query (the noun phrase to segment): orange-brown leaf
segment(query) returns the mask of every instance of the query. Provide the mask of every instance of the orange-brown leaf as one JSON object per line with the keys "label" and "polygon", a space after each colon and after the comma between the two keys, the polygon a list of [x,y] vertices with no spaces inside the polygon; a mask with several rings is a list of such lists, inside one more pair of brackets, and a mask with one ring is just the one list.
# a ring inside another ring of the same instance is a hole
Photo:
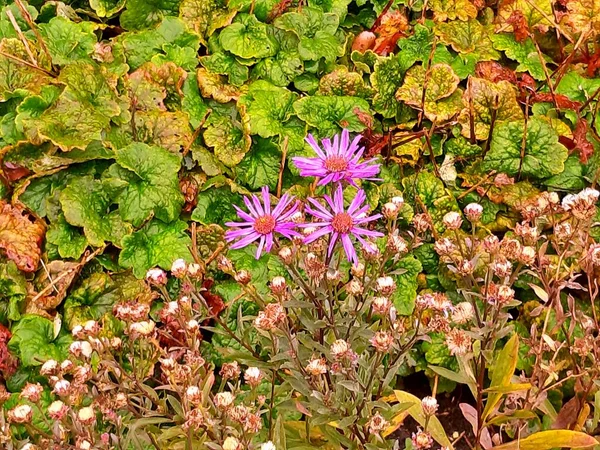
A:
{"label": "orange-brown leaf", "polygon": [[45,227],[41,222],[34,220],[22,210],[4,201],[0,201],[0,249],[3,249],[7,257],[15,262],[18,268],[23,271],[32,272],[36,270],[41,256],[41,246],[45,231]]}

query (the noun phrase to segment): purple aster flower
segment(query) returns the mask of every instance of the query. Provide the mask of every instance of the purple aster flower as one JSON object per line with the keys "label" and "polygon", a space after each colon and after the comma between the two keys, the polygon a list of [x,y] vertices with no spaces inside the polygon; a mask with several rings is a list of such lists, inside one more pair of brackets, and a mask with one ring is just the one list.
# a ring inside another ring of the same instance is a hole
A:
{"label": "purple aster flower", "polygon": [[248,214],[238,207],[234,205],[239,217],[245,221],[241,222],[227,222],[227,226],[232,228],[225,233],[225,240],[229,242],[240,239],[229,248],[234,249],[242,248],[260,239],[256,256],[256,260],[260,257],[263,249],[268,253],[273,245],[275,232],[280,234],[290,239],[301,234],[293,230],[297,225],[290,220],[291,216],[298,210],[298,202],[292,204],[294,198],[287,194],[283,195],[275,208],[271,210],[269,190],[266,186],[262,188],[262,200],[256,195],[252,195],[251,199],[244,196],[244,202],[249,212]]}
{"label": "purple aster flower", "polygon": [[374,158],[359,162],[364,152],[364,147],[359,148],[358,144],[362,135],[357,135],[351,143],[348,130],[344,129],[340,135],[335,135],[332,143],[330,139],[322,139],[323,150],[318,144],[313,136],[309,134],[306,140],[316,153],[318,157],[295,157],[291,159],[300,171],[300,175],[304,177],[320,177],[319,185],[325,185],[331,182],[340,182],[344,180],[352,185],[356,186],[354,179],[377,180],[374,178],[379,172],[379,164],[374,164]]}
{"label": "purple aster flower", "polygon": [[312,198],[307,199],[314,208],[306,205],[305,211],[322,221],[301,225],[305,227],[317,227],[317,231],[310,234],[304,239],[304,243],[310,243],[327,234],[331,234],[328,255],[331,256],[336,242],[341,240],[347,259],[355,264],[359,261],[351,240],[352,235],[363,245],[368,246],[372,245],[362,237],[382,237],[382,233],[365,229],[360,226],[378,219],[382,216],[378,214],[369,217],[365,215],[370,207],[364,204],[366,197],[364,190],[359,190],[346,211],[344,205],[342,186],[338,186],[332,199],[328,194],[324,196],[330,211]]}

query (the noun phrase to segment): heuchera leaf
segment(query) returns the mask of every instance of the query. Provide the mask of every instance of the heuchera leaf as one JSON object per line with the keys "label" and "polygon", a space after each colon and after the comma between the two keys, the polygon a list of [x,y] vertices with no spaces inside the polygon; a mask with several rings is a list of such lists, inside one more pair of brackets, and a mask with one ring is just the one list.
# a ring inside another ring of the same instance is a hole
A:
{"label": "heuchera leaf", "polygon": [[206,145],[213,148],[215,156],[225,165],[231,167],[236,166],[243,158],[250,148],[251,142],[251,138],[249,132],[244,124],[234,123],[231,118],[219,117],[210,122],[203,135]]}
{"label": "heuchera leaf", "polygon": [[122,238],[123,248],[119,256],[119,264],[123,267],[133,269],[134,275],[138,278],[143,278],[149,269],[157,266],[167,270],[171,267],[173,261],[180,258],[190,261],[191,257],[190,251],[191,241],[189,237],[185,232],[187,224],[180,220],[167,224],[155,219],[147,223],[142,229]]}
{"label": "heuchera leaf", "polygon": [[462,127],[462,135],[471,139],[471,125],[473,123],[475,138],[480,140],[487,139],[493,115],[496,122],[519,120],[523,117],[523,113],[517,101],[515,88],[507,81],[492,82],[482,78],[470,77],[463,98],[463,109],[458,119]]}
{"label": "heuchera leaf", "polygon": [[493,134],[490,150],[486,155],[483,166],[485,170],[496,170],[512,176],[519,174],[527,177],[538,178],[543,178],[562,173],[564,169],[564,163],[568,156],[568,149],[558,142],[558,135],[550,125],[542,119],[537,117],[531,117],[526,126],[524,121],[498,123]]}
{"label": "heuchera leaf", "polygon": [[357,97],[343,96],[310,96],[297,100],[294,104],[294,109],[299,118],[303,120],[310,125],[318,129],[325,135],[330,135],[334,134],[341,128],[346,128],[354,132],[359,132],[366,128],[365,121],[372,120],[368,102],[365,100]]}
{"label": "heuchera leaf", "polygon": [[14,321],[20,318],[27,292],[27,282],[24,276],[13,261],[0,264],[0,319],[3,323],[8,319]]}
{"label": "heuchera leaf", "polygon": [[29,314],[22,317],[12,328],[12,337],[8,344],[10,350],[19,357],[21,364],[26,367],[35,366],[40,366],[46,361],[50,359],[61,361],[69,357],[68,348],[72,340],[71,335],[62,333],[55,337],[54,328],[54,323],[48,319],[38,315]]}
{"label": "heuchera leaf", "polygon": [[227,9],[227,1],[219,0],[182,0],[180,6],[179,15],[188,28],[199,34],[204,42],[219,28],[229,25],[236,14],[237,11]]}
{"label": "heuchera leaf", "polygon": [[36,270],[41,256],[41,246],[45,231],[45,227],[43,223],[37,220],[33,220],[22,210],[0,199],[0,247],[9,259],[15,262],[19,269],[26,272],[32,272]]}
{"label": "heuchera leaf", "polygon": [[52,63],[59,65],[63,65],[79,61],[90,61],[90,56],[93,52],[97,39],[94,33],[95,25],[91,22],[84,22],[76,23],[63,17],[54,17],[48,23],[40,24],[40,32],[52,57]]}
{"label": "heuchera leaf", "polygon": [[476,20],[472,19],[467,21],[455,21],[444,23],[440,23],[435,26],[435,32],[443,43],[451,45],[454,50],[460,53],[469,53],[476,57],[478,61],[494,60],[498,59],[500,55],[494,48],[490,36],[493,32],[493,27],[489,26],[485,26]]}
{"label": "heuchera leaf", "polygon": [[537,0],[533,3],[526,0],[504,0],[500,2],[498,12],[499,26],[501,25],[502,29],[515,33],[515,27],[510,23],[509,19],[516,14],[522,15],[529,30],[534,30],[538,29],[541,32],[545,32],[548,28],[553,26],[552,22],[548,19],[554,16],[553,9],[551,0]]}
{"label": "heuchera leaf", "polygon": [[404,273],[394,276],[397,288],[391,298],[392,301],[397,310],[398,314],[410,316],[414,309],[415,301],[417,293],[417,276],[422,270],[422,266],[419,260],[412,255],[401,259],[395,267]]}
{"label": "heuchera leaf", "polygon": [[524,42],[517,42],[513,34],[502,33],[492,35],[494,46],[497,50],[504,51],[508,58],[518,61],[519,63],[516,69],[517,72],[528,72],[534,78],[538,80],[545,80],[545,75],[542,62],[533,42],[531,38],[527,38]]}
{"label": "heuchera leaf", "polygon": [[239,89],[233,86],[226,84],[224,76],[211,72],[204,68],[199,68],[197,71],[197,80],[199,89],[203,97],[211,97],[215,100],[221,103],[226,103],[232,100],[238,100],[240,93]]}
{"label": "heuchera leaf", "polygon": [[328,61],[333,61],[336,57],[344,55],[344,42],[340,40],[336,34],[339,23],[339,18],[336,14],[323,13],[322,9],[307,7],[302,9],[301,12],[289,12],[284,14],[275,20],[274,25],[281,29],[293,32],[299,37],[300,41],[298,49],[301,58],[306,61],[317,61],[322,58]]}
{"label": "heuchera leaf", "polygon": [[179,216],[184,200],[179,187],[178,173],[181,165],[181,158],[179,154],[175,154],[156,146],[151,146],[141,143],[135,143],[116,151],[116,161],[120,167],[127,170],[115,171],[125,185],[116,198],[121,216],[124,220],[130,222],[136,227],[140,225],[153,214],[159,219],[165,222],[171,222]]}
{"label": "heuchera leaf", "polygon": [[262,59],[252,68],[252,72],[253,78],[262,78],[277,86],[284,87],[290,84],[295,78],[303,73],[304,69],[304,64],[300,56],[298,49],[299,39],[294,33],[283,30],[275,29],[275,36],[279,44],[279,49],[276,55]]}
{"label": "heuchera leaf", "polygon": [[42,71],[34,70],[27,66],[19,63],[14,59],[9,56],[13,56],[22,60],[27,60],[28,56],[24,45],[19,39],[13,38],[4,38],[0,43],[0,101],[5,101],[15,94],[39,93],[42,87],[50,81],[50,77]]}
{"label": "heuchera leaf", "polygon": [[600,2],[597,0],[574,0],[569,2],[565,5],[567,9],[567,14],[563,17],[561,22],[565,23],[573,33],[577,34],[577,35],[586,33],[591,31],[596,33],[600,31]]}
{"label": "heuchera leaf", "polygon": [[73,226],[83,227],[85,235],[91,245],[96,246],[101,246],[107,241],[119,246],[123,236],[131,232],[131,226],[122,221],[118,211],[110,211],[111,199],[102,182],[90,176],[85,176],[73,179],[60,195],[60,200],[66,221]]}
{"label": "heuchera leaf", "polygon": [[249,123],[249,129],[252,134],[257,134],[265,139],[282,133],[284,128],[284,124],[290,117],[293,112],[292,106],[298,95],[284,88],[277,87],[264,80],[260,80],[252,83],[248,88],[248,92],[239,98],[239,104],[246,108],[246,112]]}
{"label": "heuchera leaf", "polygon": [[242,184],[253,190],[259,190],[264,186],[268,186],[274,191],[277,185],[279,172],[282,161],[281,154],[277,146],[269,140],[259,139],[253,146],[236,168],[237,179]]}
{"label": "heuchera leaf", "polygon": [[192,135],[187,114],[181,111],[170,112],[170,111],[153,110],[151,111],[141,111],[135,114],[135,123],[137,136],[138,140],[151,144],[157,145],[166,149],[172,152],[178,152],[191,141]]}
{"label": "heuchera leaf", "polygon": [[160,22],[163,17],[177,15],[179,11],[179,6],[180,0],[128,0],[126,4],[126,10],[120,16],[120,23],[122,27],[128,30],[140,30],[145,28],[149,28]]}
{"label": "heuchera leaf", "polygon": [[226,52],[217,52],[210,55],[204,56],[200,58],[200,63],[209,71],[216,74],[227,75],[229,83],[236,86],[241,86],[247,81],[249,74],[248,66],[240,64],[234,55]]}
{"label": "heuchera leaf", "polygon": [[243,13],[236,16],[236,21],[227,27],[220,33],[219,38],[221,44],[224,49],[234,54],[243,58],[262,58],[272,56],[276,54],[278,49],[277,43],[268,31],[268,26],[260,21],[252,14],[245,14]]}
{"label": "heuchera leaf", "polygon": [[115,14],[123,8],[127,0],[90,0],[90,5],[99,17],[109,17]]}
{"label": "heuchera leaf", "polygon": [[59,254],[61,258],[69,258],[78,259],[84,252],[88,244],[87,240],[77,227],[70,225],[65,219],[62,214],[57,221],[51,223],[46,234],[46,238],[48,242],[56,246]]}
{"label": "heuchera leaf", "polygon": [[396,92],[401,85],[404,78],[404,74],[409,66],[406,65],[405,59],[395,55],[384,58],[379,58],[374,66],[373,72],[370,76],[370,81],[375,93],[372,102],[374,110],[382,115],[386,118],[394,118],[399,112],[400,103],[395,96]]}
{"label": "heuchera leaf", "polygon": [[369,98],[371,95],[371,90],[366,86],[361,74],[357,72],[351,72],[344,66],[340,66],[328,74],[324,75],[320,80],[319,85],[318,95],[358,96],[356,97]]}
{"label": "heuchera leaf", "polygon": [[464,21],[476,18],[478,13],[477,7],[469,0],[433,0],[428,4],[434,13],[434,20],[439,21],[453,20],[458,19]]}

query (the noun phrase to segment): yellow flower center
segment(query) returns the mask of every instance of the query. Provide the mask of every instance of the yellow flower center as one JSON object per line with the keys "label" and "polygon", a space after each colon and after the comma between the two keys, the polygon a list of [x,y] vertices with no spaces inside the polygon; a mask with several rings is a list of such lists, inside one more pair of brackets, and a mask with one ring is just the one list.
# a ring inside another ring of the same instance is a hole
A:
{"label": "yellow flower center", "polygon": [[352,229],[353,225],[353,220],[349,213],[340,213],[335,215],[332,220],[331,226],[335,232],[342,234],[346,234]]}
{"label": "yellow flower center", "polygon": [[348,163],[347,159],[341,156],[330,156],[325,159],[324,165],[327,170],[331,172],[341,172],[345,171],[348,167]]}
{"label": "yellow flower center", "polygon": [[276,224],[276,220],[273,216],[269,215],[265,215],[257,218],[254,223],[254,229],[258,234],[266,235],[272,233],[275,228]]}

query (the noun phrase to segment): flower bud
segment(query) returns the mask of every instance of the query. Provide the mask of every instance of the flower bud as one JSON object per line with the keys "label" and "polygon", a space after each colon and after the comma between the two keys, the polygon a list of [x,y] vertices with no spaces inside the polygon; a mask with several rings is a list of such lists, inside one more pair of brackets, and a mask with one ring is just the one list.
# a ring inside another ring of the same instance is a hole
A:
{"label": "flower bud", "polygon": [[146,276],[146,280],[153,284],[158,286],[167,284],[167,275],[162,269],[158,268],[154,268],[147,271]]}
{"label": "flower bud", "polygon": [[306,367],[306,372],[312,376],[316,376],[323,375],[327,372],[327,366],[325,360],[321,358],[316,358],[311,360],[310,360]]}
{"label": "flower bud", "polygon": [[374,416],[371,417],[367,424],[370,434],[378,434],[382,432],[389,426],[389,422],[382,417],[378,411]]}
{"label": "flower bud", "polygon": [[247,285],[251,280],[251,274],[248,270],[242,269],[236,273],[234,277],[236,281],[244,285]]}
{"label": "flower bud", "polygon": [[83,328],[85,332],[87,335],[92,336],[96,336],[100,331],[100,326],[98,322],[94,320],[89,320],[84,323]]}
{"label": "flower bud", "polygon": [[189,386],[186,391],[185,396],[186,398],[190,403],[197,404],[201,402],[201,391],[198,386]]}
{"label": "flower bud", "polygon": [[90,343],[86,341],[76,341],[71,344],[69,348],[69,352],[76,357],[82,357],[88,358],[93,354],[93,349]]}
{"label": "flower bud", "polygon": [[37,403],[40,400],[41,394],[43,391],[43,387],[38,383],[32,384],[34,383],[27,383],[21,392],[20,397],[29,401],[33,403]]}
{"label": "flower bud", "polygon": [[187,273],[191,278],[199,278],[202,274],[202,268],[199,264],[195,263],[188,264]]}
{"label": "flower bud", "polygon": [[401,196],[394,196],[391,200],[391,202],[397,206],[399,210],[402,209],[402,208],[404,204],[404,198]]}
{"label": "flower bud", "polygon": [[135,322],[129,325],[129,333],[135,336],[147,336],[151,335],[154,331],[155,327],[155,323],[152,321],[143,321],[139,322]]}
{"label": "flower bud", "polygon": [[233,270],[233,265],[231,261],[226,257],[222,256],[218,258],[217,265],[218,269],[226,273],[231,273]]}
{"label": "flower bud", "polygon": [[384,353],[388,351],[391,347],[394,341],[393,335],[385,331],[378,331],[370,340],[371,345],[379,352]]}
{"label": "flower bud", "polygon": [[448,256],[457,250],[457,248],[453,242],[448,238],[442,238],[437,240],[434,245],[434,249],[439,256]]}
{"label": "flower bud", "polygon": [[474,223],[478,222],[481,218],[483,211],[483,206],[477,203],[470,203],[465,207],[464,211],[465,215],[470,222]]}
{"label": "flower bud", "polygon": [[342,359],[348,355],[350,351],[350,346],[347,341],[341,339],[337,339],[339,340],[334,341],[330,348],[332,355],[335,359]]}
{"label": "flower bud", "polygon": [[364,264],[360,263],[354,264],[352,265],[351,269],[351,273],[354,277],[359,278],[361,278],[364,274],[365,267]]}
{"label": "flower bud", "polygon": [[59,396],[64,397],[69,395],[71,391],[70,389],[71,385],[69,381],[64,379],[60,379],[60,380],[56,382],[53,389],[53,393],[54,393]]}
{"label": "flower bud", "polygon": [[225,379],[237,379],[240,375],[241,371],[238,363],[235,361],[230,363],[224,363],[221,368],[220,375]]}
{"label": "flower bud", "polygon": [[276,448],[274,444],[270,441],[266,442],[261,445],[260,450],[276,450]]}
{"label": "flower bud", "polygon": [[396,218],[399,212],[399,208],[398,207],[395,203],[389,202],[383,205],[382,209],[382,213],[385,218],[389,220],[392,220]]}
{"label": "flower bud", "polygon": [[396,289],[396,284],[392,277],[388,276],[380,277],[376,280],[375,290],[381,295],[386,296],[390,296]]}
{"label": "flower bud", "polygon": [[223,444],[223,450],[242,450],[243,448],[243,444],[236,438],[232,436],[228,436],[225,440]]}
{"label": "flower bud", "polygon": [[518,259],[520,263],[527,265],[530,265],[534,263],[536,256],[536,252],[534,248],[530,246],[526,246],[521,249],[521,254]]}
{"label": "flower bud", "polygon": [[285,278],[281,276],[275,276],[271,281],[270,285],[271,291],[274,295],[279,296],[283,295],[286,292],[287,288],[287,283]]}
{"label": "flower bud", "polygon": [[183,259],[176,259],[173,263],[171,267],[171,274],[177,278],[182,278],[186,275],[187,271],[187,264],[185,260]]}
{"label": "flower bud", "polygon": [[460,228],[462,224],[462,219],[459,213],[455,211],[450,211],[444,215],[443,219],[443,223],[446,228],[450,230],[456,230]]}
{"label": "flower bud", "polygon": [[354,278],[348,282],[345,287],[347,292],[351,295],[353,296],[357,296],[362,294],[363,292],[363,288],[362,284],[358,279]]}
{"label": "flower bud", "polygon": [[49,405],[47,410],[48,414],[52,419],[61,421],[65,417],[68,412],[69,407],[59,400],[56,400]]}
{"label": "flower bud", "polygon": [[326,276],[327,280],[332,283],[336,283],[340,281],[341,278],[341,274],[338,270],[331,268],[327,270]]}
{"label": "flower bud", "polygon": [[50,359],[45,362],[42,366],[40,370],[40,373],[45,376],[49,376],[58,374],[59,366],[58,361]]}
{"label": "flower bud", "polygon": [[432,416],[436,413],[438,408],[438,404],[437,400],[433,397],[429,396],[422,398],[421,405],[426,416]]}
{"label": "flower bud", "polygon": [[22,404],[24,405],[19,405],[12,409],[8,411],[7,416],[8,422],[22,424],[31,422],[33,414],[32,408],[26,404]]}
{"label": "flower bud", "polygon": [[220,392],[216,394],[214,398],[214,402],[216,407],[221,410],[225,410],[231,406],[234,402],[234,395],[230,392],[226,391],[224,392]]}
{"label": "flower bud", "polygon": [[401,237],[396,234],[393,234],[389,236],[387,243],[387,248],[393,252],[394,254],[403,255],[408,252],[408,247],[406,241]]}
{"label": "flower bud", "polygon": [[83,425],[90,426],[94,424],[96,420],[96,417],[94,409],[92,407],[88,406],[89,407],[84,407],[79,410],[77,416],[78,419]]}
{"label": "flower bud", "polygon": [[263,375],[259,368],[255,367],[250,367],[245,371],[244,376],[245,382],[252,387],[254,387],[258,386],[263,377]]}
{"label": "flower bud", "polygon": [[492,253],[496,252],[499,248],[500,244],[498,237],[494,235],[489,235],[484,238],[483,243],[484,248],[488,253]]}
{"label": "flower bud", "polygon": [[284,247],[279,250],[278,254],[284,264],[291,264],[293,260],[293,252],[291,248],[289,247]]}
{"label": "flower bud", "polygon": [[372,308],[374,313],[383,316],[387,314],[389,310],[392,305],[388,297],[377,296],[379,297],[373,297],[371,302]]}

